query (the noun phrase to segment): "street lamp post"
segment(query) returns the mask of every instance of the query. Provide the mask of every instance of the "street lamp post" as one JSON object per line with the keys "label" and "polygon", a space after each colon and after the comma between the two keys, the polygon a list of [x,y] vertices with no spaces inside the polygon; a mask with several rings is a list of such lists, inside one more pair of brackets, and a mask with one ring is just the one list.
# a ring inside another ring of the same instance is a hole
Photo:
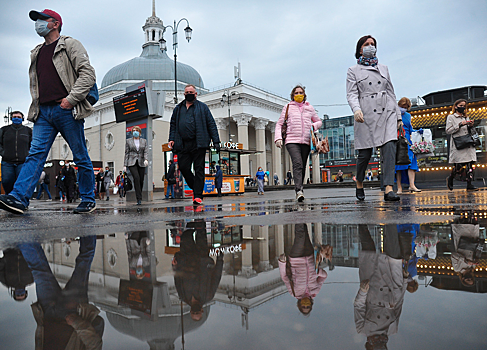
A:
{"label": "street lamp post", "polygon": [[232,141],[231,140],[230,121],[231,115],[230,107],[232,102],[232,97],[237,96],[238,103],[241,104],[242,97],[240,95],[237,91],[232,91],[230,92],[229,90],[225,89],[222,95],[221,102],[222,109],[224,107],[226,102],[228,109],[228,116],[229,120],[228,131],[229,138],[228,141]]}
{"label": "street lamp post", "polygon": [[[168,28],[172,29],[173,40],[174,60],[174,78],[175,90],[174,103],[176,104],[178,103],[177,92],[177,49],[178,41],[177,37],[179,24],[184,20],[188,26],[184,29],[185,33],[185,37],[189,43],[191,39],[192,30],[189,25],[189,21],[185,18],[181,18],[178,22],[174,21],[174,26],[169,25],[164,27],[162,36]],[[159,41],[160,48],[163,52],[167,50],[166,42],[163,37]]]}
{"label": "street lamp post", "polygon": [[6,111],[5,112],[4,120],[5,124],[9,125],[10,117],[12,112],[12,108],[11,107],[7,107]]}

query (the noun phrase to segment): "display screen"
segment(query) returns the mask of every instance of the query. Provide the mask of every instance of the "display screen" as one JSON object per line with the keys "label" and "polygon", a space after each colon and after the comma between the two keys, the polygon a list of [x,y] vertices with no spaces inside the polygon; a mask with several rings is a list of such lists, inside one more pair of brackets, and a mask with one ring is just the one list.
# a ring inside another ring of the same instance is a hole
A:
{"label": "display screen", "polygon": [[116,118],[116,122],[122,122],[148,116],[148,107],[146,93],[146,88],[144,87],[133,91],[113,98],[113,100]]}

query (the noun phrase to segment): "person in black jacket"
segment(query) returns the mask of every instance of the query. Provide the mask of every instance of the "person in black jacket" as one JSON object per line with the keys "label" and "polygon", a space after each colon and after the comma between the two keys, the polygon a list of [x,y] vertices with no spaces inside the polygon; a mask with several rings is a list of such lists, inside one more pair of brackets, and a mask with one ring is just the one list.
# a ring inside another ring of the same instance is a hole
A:
{"label": "person in black jacket", "polygon": [[10,288],[12,298],[17,301],[24,301],[27,297],[28,293],[27,292],[26,287],[34,282],[34,280],[30,269],[20,250],[15,248],[13,249],[7,249],[3,251],[3,256],[0,260],[0,282],[8,288]]}
{"label": "person in black jacket", "polygon": [[76,193],[75,195],[76,187],[76,179],[77,179],[75,170],[73,166],[69,163],[67,163],[66,168],[64,168],[63,172],[66,190],[67,199],[68,203],[69,203],[73,202],[76,198]]}
{"label": "person in black jacket", "polygon": [[[189,84],[184,89],[185,100],[178,104],[173,111],[170,123],[169,146],[178,157],[178,161],[179,167],[189,187],[193,190],[194,196],[193,202],[196,206],[202,204],[203,192],[205,176],[204,172],[205,168],[205,157],[207,149],[210,147],[210,140],[218,152],[220,148],[220,140],[216,124],[210,111],[207,105],[197,100],[196,101],[197,93],[194,85]],[[191,171],[192,165],[195,173]]]}
{"label": "person in black jacket", "polygon": [[0,129],[0,155],[2,158],[1,168],[2,178],[2,182],[5,194],[9,194],[12,190],[21,170],[29,151],[32,139],[32,129],[22,124],[24,117],[23,113],[19,111],[15,111],[11,113],[11,118],[12,124],[5,126]]}
{"label": "person in black jacket", "polygon": [[[223,254],[218,255],[216,263],[209,255],[209,251],[206,233],[206,222],[202,221],[188,223],[187,227],[191,228],[184,230],[181,236],[180,251],[175,254],[172,263],[173,269],[175,272],[174,279],[177,292],[180,298],[191,307],[191,318],[195,321],[199,321],[203,316],[203,306],[214,298],[216,292],[222,276],[223,264]],[[193,234],[196,230],[196,241],[194,240]]]}
{"label": "person in black jacket", "polygon": [[176,185],[175,170],[175,165],[173,161],[174,160],[169,160],[169,166],[166,178],[167,182],[167,187],[165,199],[169,199],[170,198],[174,199],[175,198],[174,187],[175,183]]}

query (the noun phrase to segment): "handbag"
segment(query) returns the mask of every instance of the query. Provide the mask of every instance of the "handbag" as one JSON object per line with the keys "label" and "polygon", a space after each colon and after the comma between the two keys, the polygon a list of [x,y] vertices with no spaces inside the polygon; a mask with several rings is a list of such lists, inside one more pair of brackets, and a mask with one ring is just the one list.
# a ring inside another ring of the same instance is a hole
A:
{"label": "handbag", "polygon": [[456,149],[459,150],[467,148],[474,146],[474,141],[471,134],[469,133],[464,135],[456,137],[452,137],[453,140],[455,145]]}
{"label": "handbag", "polygon": [[398,129],[398,140],[396,146],[396,165],[409,165],[410,161],[408,152],[409,148],[409,143],[407,139],[405,137],[405,133],[403,128],[402,127],[400,132]]}
{"label": "handbag", "polygon": [[287,134],[287,125],[288,115],[289,105],[288,103],[286,110],[285,116],[283,124],[281,128],[281,135],[283,143],[285,143],[285,141]]}

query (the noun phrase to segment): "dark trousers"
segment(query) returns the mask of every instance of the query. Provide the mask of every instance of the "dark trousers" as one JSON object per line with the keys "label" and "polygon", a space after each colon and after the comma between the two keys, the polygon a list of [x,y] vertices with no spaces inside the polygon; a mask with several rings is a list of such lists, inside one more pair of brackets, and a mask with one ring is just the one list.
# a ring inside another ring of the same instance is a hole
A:
{"label": "dark trousers", "polygon": [[314,249],[312,244],[308,233],[308,229],[306,224],[295,224],[295,236],[293,244],[289,256],[294,258],[297,257],[306,257],[314,254]]}
{"label": "dark trousers", "polygon": [[[188,185],[193,191],[195,198],[203,199],[203,192],[205,177],[205,161],[206,149],[188,146],[184,148],[184,150],[178,153],[178,162],[179,168]],[[191,169],[192,166],[194,170],[194,175]]]}
{"label": "dark trousers", "polygon": [[467,163],[455,163],[453,167],[452,168],[451,174],[452,180],[453,182],[453,180],[457,174],[461,174],[462,168],[465,167],[465,179],[469,185],[472,181],[474,177],[474,171],[473,166],[476,162],[469,162]]}
{"label": "dark trousers", "polygon": [[293,166],[293,173],[295,188],[296,193],[303,190],[303,183],[306,171],[306,165],[310,150],[310,146],[305,144],[289,143],[286,146],[291,158]]}
{"label": "dark trousers", "polygon": [[[381,151],[381,180],[382,186],[393,186],[394,184],[396,155],[396,139],[388,142],[380,147]],[[365,178],[365,173],[367,169],[372,153],[372,147],[367,149],[360,149],[358,156],[356,170],[356,180],[359,182],[363,182]]]}
{"label": "dark trousers", "polygon": [[215,188],[217,189],[218,197],[222,197],[222,191],[221,187],[219,188]]}
{"label": "dark trousers", "polygon": [[67,199],[68,201],[72,201],[77,198],[76,197],[75,190],[76,190],[74,181],[68,181],[66,184],[66,191]]}
{"label": "dark trousers", "polygon": [[140,166],[139,167],[138,161],[137,159],[135,165],[129,167],[129,169],[132,175],[134,181],[133,182],[135,189],[137,202],[142,200],[142,191],[144,183],[145,168]]}

